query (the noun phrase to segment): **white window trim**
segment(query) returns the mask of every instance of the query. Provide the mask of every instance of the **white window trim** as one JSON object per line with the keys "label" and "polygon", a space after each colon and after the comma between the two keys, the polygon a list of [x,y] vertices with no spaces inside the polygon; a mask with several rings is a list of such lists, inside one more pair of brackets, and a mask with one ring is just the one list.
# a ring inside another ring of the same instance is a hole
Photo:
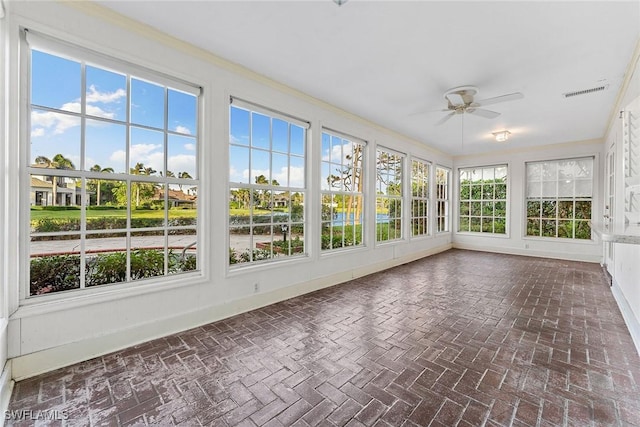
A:
{"label": "white window trim", "polygon": [[[305,202],[303,207],[304,247],[304,252],[298,255],[292,255],[287,257],[242,263],[230,264],[228,258],[228,249],[231,245],[229,220],[230,216],[229,193],[232,188],[247,187],[253,188],[256,184],[234,182],[229,179],[230,157],[230,141],[225,144],[226,165],[225,210],[225,232],[226,258],[224,262],[225,268],[225,277],[232,277],[255,271],[267,270],[288,263],[309,262],[314,250],[309,246],[310,239],[310,209],[308,199],[310,191],[309,187],[309,168],[310,122],[292,115],[239,98],[228,94],[228,103],[226,107],[227,121],[226,134],[231,135],[231,108],[235,107],[285,121],[303,128],[305,133],[304,140],[304,153],[303,157],[305,170],[303,188],[295,187],[286,187],[266,185],[261,185],[257,188],[278,191],[297,191],[303,193]],[[253,223],[242,225],[251,227]],[[251,149],[250,143],[246,148]],[[271,148],[267,151],[272,152]]]}
{"label": "white window trim", "polygon": [[[510,203],[511,179],[511,166],[509,162],[502,163],[490,164],[475,166],[462,166],[457,168],[458,172],[455,179],[457,199],[456,200],[457,213],[455,223],[455,233],[457,234],[469,236],[481,236],[494,238],[509,238],[510,234],[510,211],[509,207]],[[507,186],[506,190],[505,209],[505,233],[485,232],[461,231],[459,230],[460,212],[460,202],[461,204],[460,193],[461,186],[460,179],[460,171],[467,169],[490,168],[502,167],[502,166],[506,167],[507,171],[505,182]]]}
{"label": "white window trim", "polygon": [[[199,196],[196,226],[186,226],[190,229],[195,228],[198,250],[196,254],[198,269],[194,271],[87,287],[40,295],[30,295],[29,273],[30,255],[30,202],[29,198],[31,167],[21,167],[19,191],[19,207],[20,215],[19,226],[23,236],[18,243],[20,281],[18,288],[18,310],[13,316],[21,317],[78,307],[97,302],[103,302],[203,283],[210,279],[210,270],[202,261],[204,257],[203,220],[206,203]],[[108,178],[130,182],[134,181],[194,184],[202,191],[202,147],[204,124],[202,119],[203,105],[202,86],[186,82],[180,78],[166,75],[115,57],[108,56],[75,44],[32,30],[20,27],[18,40],[20,46],[19,63],[20,81],[19,96],[20,136],[19,161],[21,165],[29,162],[30,130],[30,109],[31,48],[75,61],[79,61],[121,74],[129,74],[131,78],[151,81],[195,96],[197,100],[197,134],[196,169],[198,178],[192,180],[147,176],[138,177],[128,174],[113,174]],[[73,175],[81,174],[84,179],[105,176],[86,170],[81,170],[81,166]],[[69,176],[69,170],[52,171],[47,174],[59,176]],[[78,231],[65,234],[92,234],[92,230]],[[126,237],[128,255],[131,237]],[[166,129],[167,134],[183,135]],[[131,265],[127,261],[127,277]],[[132,230],[129,224],[123,232]],[[82,210],[81,222],[86,218]],[[169,195],[165,190],[165,203]],[[83,107],[85,93],[82,97]],[[127,149],[127,166],[129,153]],[[131,219],[128,213],[127,222]]]}
{"label": "white window trim", "polygon": [[570,160],[587,159],[589,158],[593,160],[592,192],[591,199],[592,203],[591,208],[591,218],[590,223],[600,214],[599,207],[596,201],[599,197],[599,184],[600,180],[599,165],[600,153],[585,153],[580,154],[549,158],[536,158],[523,161],[522,200],[522,215],[520,219],[522,228],[521,237],[524,240],[570,244],[589,245],[595,245],[600,244],[599,240],[596,236],[592,225],[591,228],[591,239],[583,239],[554,237],[532,236],[527,235],[527,227],[528,223],[527,206],[528,199],[527,194],[528,181],[526,176],[527,170],[527,164],[534,163],[554,162]]}
{"label": "white window trim", "polygon": [[[433,192],[432,189],[432,178],[434,175],[434,165],[432,162],[417,156],[410,156],[408,162],[411,170],[410,174],[408,194],[410,208],[409,213],[409,240],[418,239],[426,239],[434,236],[435,224],[432,219]],[[420,200],[427,200],[427,232],[424,234],[414,236],[412,223],[413,219],[413,193],[412,189],[413,177],[413,161],[417,161],[426,164],[428,167],[428,179],[427,186],[428,195],[426,199],[418,198]]]}
{"label": "white window trim", "polygon": [[[375,150],[375,160],[372,164],[371,170],[374,171],[372,179],[374,186],[373,208],[374,216],[372,227],[374,231],[374,246],[383,246],[396,244],[407,241],[407,233],[406,193],[406,177],[407,161],[408,157],[406,153],[386,147],[382,145],[376,145]],[[402,181],[400,186],[402,193],[400,196],[392,196],[386,195],[386,197],[399,200],[401,201],[401,214],[399,218],[402,222],[401,227],[401,237],[382,241],[378,241],[377,236],[377,207],[378,167],[377,161],[378,151],[384,151],[390,154],[401,157],[401,175]]]}
{"label": "white window trim", "polygon": [[[362,238],[361,244],[336,248],[322,249],[322,223],[321,212],[319,216],[320,220],[319,248],[320,257],[338,253],[342,253],[348,251],[360,251],[367,247],[367,231],[369,227],[368,221],[367,208],[368,197],[366,197],[367,191],[367,178],[368,173],[367,166],[367,162],[368,142],[361,138],[327,127],[322,127],[320,131],[320,136],[321,140],[324,133],[342,138],[361,145],[362,147],[362,163],[361,167],[362,171],[365,175],[362,185],[363,190],[359,193],[362,200]],[[322,182],[319,182],[319,191],[320,201],[319,206],[322,210],[322,199],[323,195],[327,194],[331,195],[336,194],[359,194],[356,192],[349,193],[341,192],[333,192],[329,190],[321,190]],[[322,153],[319,154],[320,173],[322,173],[322,165],[324,161],[322,159]],[[320,144],[320,150],[322,150],[322,144]]]}
{"label": "white window trim", "polygon": [[[433,198],[434,212],[433,219],[434,217],[434,235],[443,235],[448,233],[452,233],[452,206],[453,202],[452,197],[452,186],[453,168],[439,164],[436,164],[433,170],[433,185],[435,197]],[[447,171],[447,197],[446,201],[448,205],[446,220],[448,230],[438,231],[438,215],[437,206],[438,202],[444,199],[438,199],[437,194],[437,169],[443,169]]]}

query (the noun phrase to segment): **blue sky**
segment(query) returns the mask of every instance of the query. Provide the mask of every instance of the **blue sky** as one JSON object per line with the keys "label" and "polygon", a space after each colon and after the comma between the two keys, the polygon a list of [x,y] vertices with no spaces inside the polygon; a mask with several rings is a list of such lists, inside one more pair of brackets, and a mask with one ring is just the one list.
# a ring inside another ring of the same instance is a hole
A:
{"label": "blue sky", "polygon": [[[164,173],[164,132],[134,126],[139,125],[162,129],[165,125],[164,109],[165,101],[164,87],[131,76],[131,97],[127,98],[127,75],[86,64],[86,112],[95,119],[87,119],[85,130],[85,170],[97,164],[103,168],[112,167],[114,172],[125,173],[138,162]],[[78,62],[33,50],[31,92],[32,104],[55,109],[61,112],[49,111],[33,107],[31,117],[31,164],[39,155],[51,158],[59,153],[72,160],[77,169],[81,167],[81,122],[79,118],[64,112],[81,112],[82,68]],[[177,174],[186,171],[196,179],[196,144],[197,97],[169,88],[168,93],[168,112],[166,120],[168,129],[179,134],[170,134],[167,143],[167,169]],[[126,117],[128,104],[131,111],[130,146],[130,164],[126,165]]]}
{"label": "blue sky", "polygon": [[264,175],[269,181],[276,180],[279,185],[300,188],[304,187],[304,150],[305,132],[303,128],[280,119],[271,117],[258,113],[235,107],[231,107],[230,134],[230,181],[238,183],[254,183],[257,176]]}

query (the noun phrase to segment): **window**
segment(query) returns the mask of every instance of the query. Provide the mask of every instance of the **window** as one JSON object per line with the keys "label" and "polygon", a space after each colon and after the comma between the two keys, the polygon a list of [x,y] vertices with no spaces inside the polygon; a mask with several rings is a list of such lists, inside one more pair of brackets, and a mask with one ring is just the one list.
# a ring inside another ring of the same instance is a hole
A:
{"label": "window", "polygon": [[458,230],[462,232],[472,232],[506,234],[507,177],[507,165],[501,165],[488,167],[464,168],[459,170],[459,225]]}
{"label": "window", "polygon": [[404,156],[384,149],[378,149],[376,160],[377,171],[376,182],[376,241],[380,242],[401,239],[402,237],[402,203],[403,193],[402,188],[403,162]]}
{"label": "window", "polygon": [[412,166],[411,170],[412,176],[412,210],[411,214],[412,236],[423,236],[429,234],[428,210],[429,208],[429,182],[430,164],[424,161],[417,159],[412,159]]}
{"label": "window", "polygon": [[64,45],[57,52],[55,42],[29,33],[27,37],[30,69],[29,105],[30,141],[26,162],[29,211],[30,296],[173,275],[197,270],[198,172],[197,168],[198,138],[198,88],[110,59]]}
{"label": "window", "polygon": [[449,232],[449,180],[450,170],[442,167],[436,167],[436,232]]}
{"label": "window", "polygon": [[532,236],[575,239],[591,239],[591,230],[589,222],[591,218],[592,206],[593,166],[593,157],[550,161],[532,162],[526,163],[527,193],[527,227],[526,236]]}
{"label": "window", "polygon": [[363,158],[365,143],[352,137],[347,137],[331,131],[323,131],[322,136],[321,187],[321,215],[322,219],[321,230],[321,244],[322,250],[326,250],[363,245]]}
{"label": "window", "polygon": [[229,171],[229,265],[242,264],[246,265],[277,260],[305,254],[305,217],[304,213],[305,191],[305,148],[307,124],[299,120],[234,98],[230,110]]}

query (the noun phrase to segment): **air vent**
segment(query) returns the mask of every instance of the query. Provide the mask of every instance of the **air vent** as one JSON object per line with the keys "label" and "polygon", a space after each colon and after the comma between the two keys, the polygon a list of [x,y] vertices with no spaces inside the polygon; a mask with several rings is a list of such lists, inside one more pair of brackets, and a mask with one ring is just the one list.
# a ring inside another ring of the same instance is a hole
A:
{"label": "air vent", "polygon": [[562,95],[566,98],[568,98],[576,96],[589,94],[605,90],[608,86],[609,85],[603,85],[597,87],[576,91],[565,93]]}

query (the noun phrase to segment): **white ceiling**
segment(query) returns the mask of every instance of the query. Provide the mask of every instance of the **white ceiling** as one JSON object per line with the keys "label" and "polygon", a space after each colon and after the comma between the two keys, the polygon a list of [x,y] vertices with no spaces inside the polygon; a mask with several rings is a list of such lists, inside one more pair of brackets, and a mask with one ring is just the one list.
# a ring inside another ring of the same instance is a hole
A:
{"label": "white ceiling", "polygon": [[[106,1],[98,2],[116,11],[336,106],[452,154],[470,154],[503,149],[602,138],[640,33],[640,2],[585,1],[558,2],[482,1],[376,1],[352,0],[340,7],[330,0],[306,1]],[[522,91],[524,99],[486,107],[503,114],[491,120],[470,115],[456,116],[441,126],[433,126],[446,112],[432,112],[447,107],[443,95],[448,88],[472,84],[479,89],[478,100]],[[604,81],[608,86],[606,91],[565,99],[561,94],[601,85]],[[513,135],[507,144],[493,142],[491,131],[509,129]]]}

